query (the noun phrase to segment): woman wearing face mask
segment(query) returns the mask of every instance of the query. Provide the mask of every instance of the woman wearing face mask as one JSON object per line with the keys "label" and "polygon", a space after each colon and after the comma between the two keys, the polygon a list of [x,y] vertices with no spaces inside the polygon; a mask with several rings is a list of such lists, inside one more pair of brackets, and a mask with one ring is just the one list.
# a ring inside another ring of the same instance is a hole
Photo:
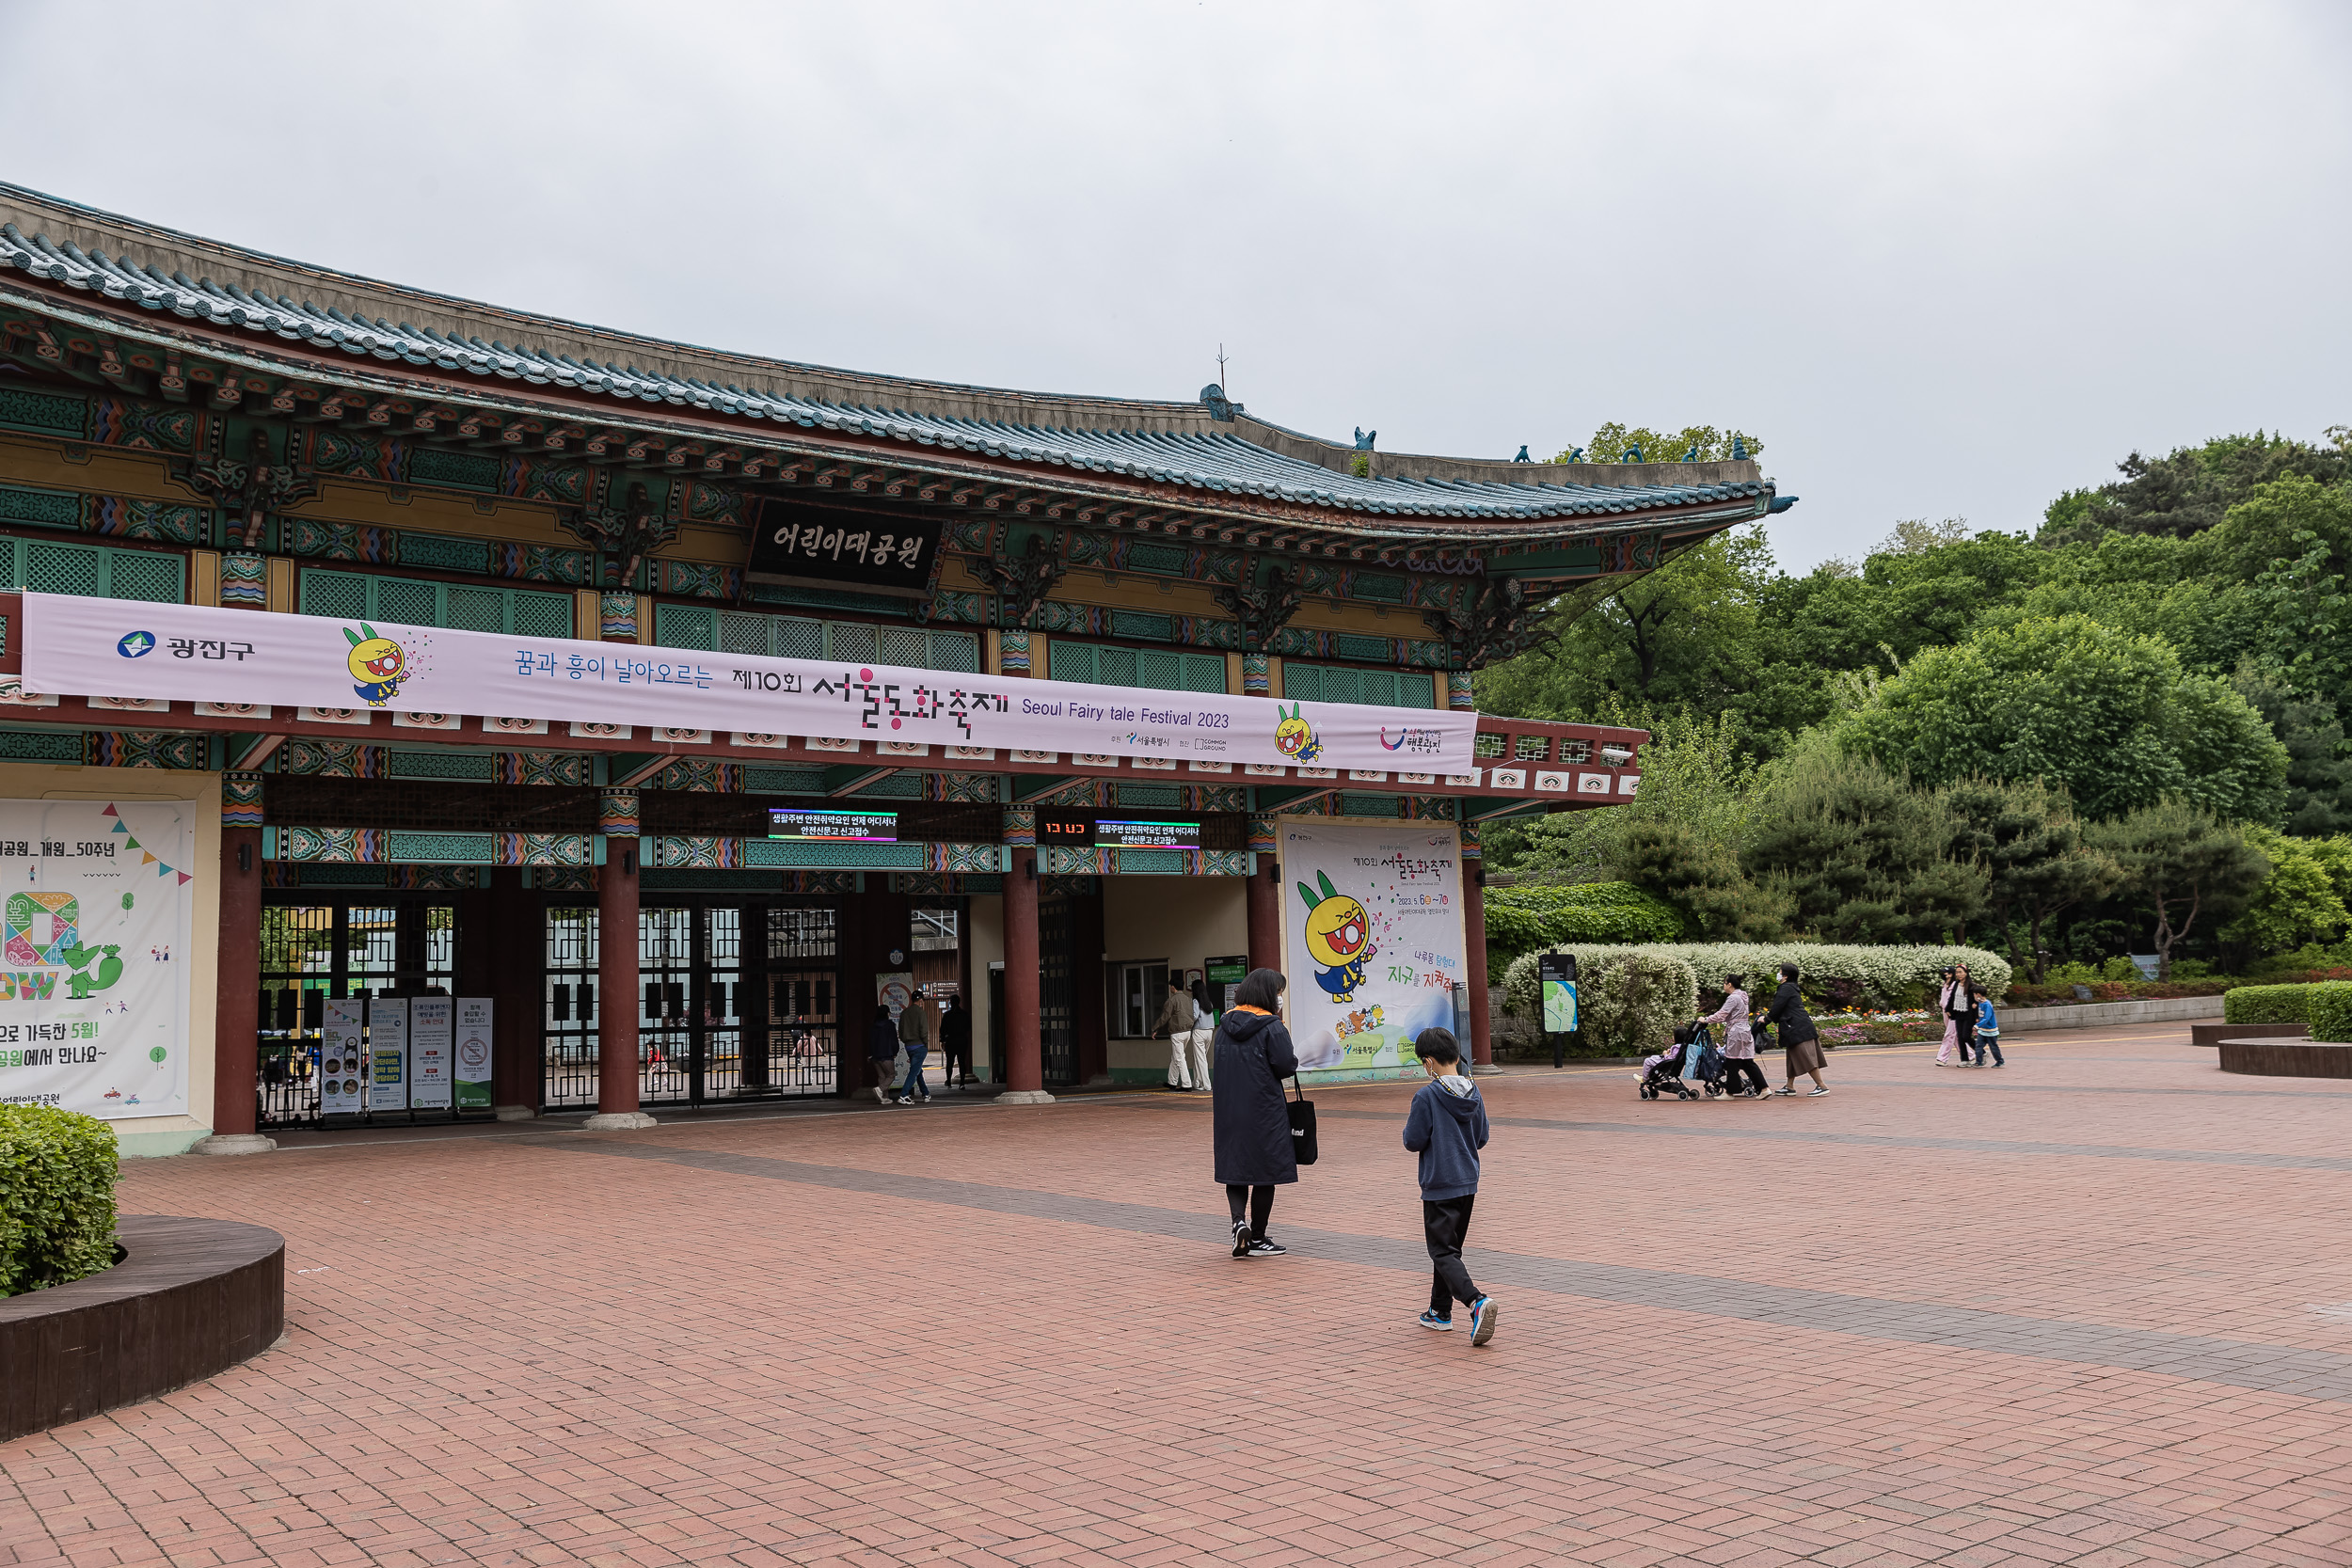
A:
{"label": "woman wearing face mask", "polygon": [[1225,1185],[1232,1223],[1234,1259],[1286,1256],[1287,1249],[1265,1238],[1276,1186],[1297,1181],[1297,1164],[1282,1084],[1298,1070],[1291,1035],[1278,1015],[1286,981],[1278,971],[1263,968],[1251,971],[1232,993],[1232,1004],[1216,1024],[1214,1042],[1213,1115],[1216,1180]]}

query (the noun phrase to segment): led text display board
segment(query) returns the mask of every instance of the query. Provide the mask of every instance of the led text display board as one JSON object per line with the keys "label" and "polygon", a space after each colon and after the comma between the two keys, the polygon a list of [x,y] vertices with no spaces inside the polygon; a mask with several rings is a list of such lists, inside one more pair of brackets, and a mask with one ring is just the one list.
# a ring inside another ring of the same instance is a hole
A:
{"label": "led text display board", "polygon": [[769,838],[844,843],[897,843],[898,814],[894,811],[850,810],[791,807],[771,807]]}

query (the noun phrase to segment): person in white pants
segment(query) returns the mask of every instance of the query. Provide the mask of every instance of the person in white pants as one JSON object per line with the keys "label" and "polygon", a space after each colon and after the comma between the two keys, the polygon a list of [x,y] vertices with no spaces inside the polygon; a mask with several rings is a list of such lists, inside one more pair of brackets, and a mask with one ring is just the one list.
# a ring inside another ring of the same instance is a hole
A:
{"label": "person in white pants", "polygon": [[1212,1089],[1211,1069],[1216,1022],[1215,1015],[1207,1007],[1202,984],[1195,982],[1191,993],[1195,1007],[1195,1026],[1188,1036],[1193,1086],[1198,1092],[1208,1092]]}
{"label": "person in white pants", "polygon": [[1154,1033],[1165,1032],[1170,1039],[1171,1056],[1167,1081],[1168,1087],[1190,1090],[1196,1085],[1187,1066],[1187,1047],[1197,1025],[1198,1016],[1193,999],[1181,984],[1181,974],[1171,970],[1168,998],[1154,1026]]}

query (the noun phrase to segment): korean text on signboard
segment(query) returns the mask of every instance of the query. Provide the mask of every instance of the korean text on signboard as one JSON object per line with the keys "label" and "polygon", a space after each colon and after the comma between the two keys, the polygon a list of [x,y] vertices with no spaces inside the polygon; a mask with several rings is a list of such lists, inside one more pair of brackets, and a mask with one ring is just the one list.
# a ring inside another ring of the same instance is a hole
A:
{"label": "korean text on signboard", "polygon": [[765,500],[753,512],[753,543],[747,572],[752,580],[813,580],[848,582],[919,594],[928,589],[942,526],[940,520],[861,515],[852,512]]}
{"label": "korean text on signboard", "polygon": [[768,838],[834,842],[897,843],[898,813],[889,811],[866,811],[787,807],[771,807]]}

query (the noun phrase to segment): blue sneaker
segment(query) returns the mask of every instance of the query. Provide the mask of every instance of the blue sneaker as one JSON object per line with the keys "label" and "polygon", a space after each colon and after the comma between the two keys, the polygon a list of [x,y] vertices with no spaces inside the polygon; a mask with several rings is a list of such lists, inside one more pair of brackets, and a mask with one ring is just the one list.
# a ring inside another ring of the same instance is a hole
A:
{"label": "blue sneaker", "polygon": [[1482,1295],[1470,1307],[1473,1346],[1483,1346],[1490,1340],[1495,1331],[1499,1307],[1490,1296]]}
{"label": "blue sneaker", "polygon": [[1438,1331],[1452,1331],[1454,1326],[1453,1320],[1449,1317],[1440,1316],[1432,1311],[1425,1311],[1418,1317],[1419,1323],[1425,1328]]}

